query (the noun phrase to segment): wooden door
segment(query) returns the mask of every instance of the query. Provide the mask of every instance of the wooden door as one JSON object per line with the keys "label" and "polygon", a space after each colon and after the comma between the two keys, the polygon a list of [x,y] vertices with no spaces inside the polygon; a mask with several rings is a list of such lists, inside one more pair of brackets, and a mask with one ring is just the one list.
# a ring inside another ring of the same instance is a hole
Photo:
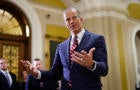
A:
{"label": "wooden door", "polygon": [[21,75],[22,73],[22,66],[19,61],[19,60],[24,58],[24,54],[25,50],[24,52],[25,48],[24,43],[11,41],[6,41],[0,40],[0,57],[1,57],[7,60],[9,65],[9,70],[14,73],[16,74],[18,82],[19,81],[23,80],[22,79]]}

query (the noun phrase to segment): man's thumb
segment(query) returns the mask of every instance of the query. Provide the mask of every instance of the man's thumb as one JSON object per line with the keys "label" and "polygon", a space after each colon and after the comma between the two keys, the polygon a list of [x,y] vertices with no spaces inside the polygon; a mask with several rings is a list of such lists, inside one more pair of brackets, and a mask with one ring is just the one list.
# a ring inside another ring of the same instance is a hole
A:
{"label": "man's thumb", "polygon": [[92,56],[96,48],[91,48],[89,52],[89,55]]}

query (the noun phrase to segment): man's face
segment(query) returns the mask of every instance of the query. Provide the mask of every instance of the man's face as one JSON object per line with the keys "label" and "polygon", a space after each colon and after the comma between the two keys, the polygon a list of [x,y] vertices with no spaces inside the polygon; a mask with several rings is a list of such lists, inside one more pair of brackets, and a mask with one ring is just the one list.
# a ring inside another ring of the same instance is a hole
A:
{"label": "man's face", "polygon": [[70,11],[66,11],[64,15],[64,20],[67,27],[72,33],[76,33],[76,34],[82,30],[82,20],[83,22],[82,18],[79,17],[77,12],[74,10],[68,10]]}
{"label": "man's face", "polygon": [[34,61],[33,65],[34,63],[34,67],[35,67],[40,70],[42,67],[41,61]]}
{"label": "man's face", "polygon": [[8,64],[6,60],[2,59],[1,61],[0,59],[0,69],[4,70],[4,71],[8,69]]}

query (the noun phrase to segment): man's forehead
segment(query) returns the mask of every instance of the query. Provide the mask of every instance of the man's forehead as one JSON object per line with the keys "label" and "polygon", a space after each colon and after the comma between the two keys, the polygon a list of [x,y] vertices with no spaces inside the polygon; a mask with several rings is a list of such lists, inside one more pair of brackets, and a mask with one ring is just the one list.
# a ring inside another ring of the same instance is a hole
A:
{"label": "man's forehead", "polygon": [[6,62],[6,60],[2,59],[0,61],[2,62]]}
{"label": "man's forehead", "polygon": [[1,61],[0,59],[0,63],[7,63],[7,61],[3,59]]}
{"label": "man's forehead", "polygon": [[64,14],[64,18],[70,18],[76,16],[77,16],[79,15],[75,12],[69,12],[71,13],[66,13]]}
{"label": "man's forehead", "polygon": [[78,13],[74,10],[69,10],[64,13],[65,15],[70,14],[76,14]]}
{"label": "man's forehead", "polygon": [[42,62],[40,61],[33,61],[36,62]]}

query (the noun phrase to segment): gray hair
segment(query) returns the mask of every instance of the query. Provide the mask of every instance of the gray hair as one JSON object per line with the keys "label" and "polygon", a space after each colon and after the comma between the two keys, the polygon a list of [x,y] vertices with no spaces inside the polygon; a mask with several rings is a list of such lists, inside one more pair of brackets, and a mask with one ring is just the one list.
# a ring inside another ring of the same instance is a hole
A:
{"label": "gray hair", "polygon": [[71,7],[68,8],[63,11],[63,17],[67,11],[76,11],[78,15],[79,18],[80,16],[80,11],[78,9]]}

